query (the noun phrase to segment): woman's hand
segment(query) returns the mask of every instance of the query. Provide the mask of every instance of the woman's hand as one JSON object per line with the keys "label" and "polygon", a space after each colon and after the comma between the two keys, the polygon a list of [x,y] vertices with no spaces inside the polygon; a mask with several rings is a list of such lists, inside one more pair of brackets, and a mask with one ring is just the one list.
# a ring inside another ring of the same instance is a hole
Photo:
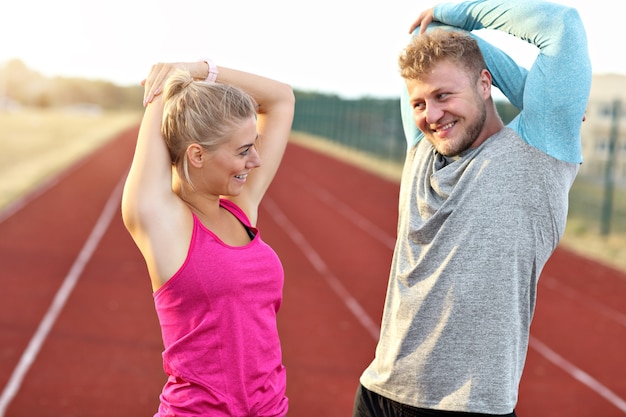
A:
{"label": "woman's hand", "polygon": [[173,63],[157,63],[151,67],[148,77],[141,82],[141,84],[144,88],[144,106],[145,106],[152,101],[154,97],[162,93],[163,87],[170,74],[177,68],[185,68],[181,64]]}
{"label": "woman's hand", "polygon": [[409,32],[409,33],[413,33],[416,28],[420,27],[419,34],[423,34],[426,30],[429,24],[434,21],[434,7],[425,10],[421,13],[411,26]]}
{"label": "woman's hand", "polygon": [[162,93],[166,81],[173,72],[179,69],[189,71],[194,79],[202,79],[206,78],[207,70],[208,66],[206,62],[198,61],[199,62],[177,63],[158,63],[153,65],[147,78],[140,83],[144,88],[144,106],[151,102],[155,97]]}

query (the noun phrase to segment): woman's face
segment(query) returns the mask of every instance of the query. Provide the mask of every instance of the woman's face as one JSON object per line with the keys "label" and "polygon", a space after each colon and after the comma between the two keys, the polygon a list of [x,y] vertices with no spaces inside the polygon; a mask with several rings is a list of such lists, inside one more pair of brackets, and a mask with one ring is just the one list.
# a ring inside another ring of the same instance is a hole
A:
{"label": "woman's face", "polygon": [[203,167],[202,180],[205,189],[215,195],[235,196],[240,194],[250,172],[261,165],[261,161],[255,145],[258,137],[255,117],[251,117],[233,131],[232,135],[226,141],[213,151],[205,151],[206,163]]}

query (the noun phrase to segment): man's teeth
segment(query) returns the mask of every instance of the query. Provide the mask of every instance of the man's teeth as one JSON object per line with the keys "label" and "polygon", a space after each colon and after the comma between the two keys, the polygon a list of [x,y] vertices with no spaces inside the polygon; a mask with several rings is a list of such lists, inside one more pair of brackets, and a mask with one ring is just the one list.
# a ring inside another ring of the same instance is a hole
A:
{"label": "man's teeth", "polygon": [[438,131],[447,130],[445,129],[451,128],[454,124],[454,122],[451,122],[443,126],[436,130]]}

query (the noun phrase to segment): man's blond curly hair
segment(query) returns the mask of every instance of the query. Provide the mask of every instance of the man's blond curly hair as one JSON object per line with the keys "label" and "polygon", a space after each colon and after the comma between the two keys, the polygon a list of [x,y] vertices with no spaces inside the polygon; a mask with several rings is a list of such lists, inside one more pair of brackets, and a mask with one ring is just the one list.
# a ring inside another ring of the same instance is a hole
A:
{"label": "man's blond curly hair", "polygon": [[467,32],[437,28],[423,34],[414,36],[410,42],[400,54],[399,61],[400,75],[406,80],[419,80],[431,72],[434,66],[443,61],[448,61],[458,65],[466,70],[471,79],[476,80],[483,69],[486,69],[486,64],[477,42]]}

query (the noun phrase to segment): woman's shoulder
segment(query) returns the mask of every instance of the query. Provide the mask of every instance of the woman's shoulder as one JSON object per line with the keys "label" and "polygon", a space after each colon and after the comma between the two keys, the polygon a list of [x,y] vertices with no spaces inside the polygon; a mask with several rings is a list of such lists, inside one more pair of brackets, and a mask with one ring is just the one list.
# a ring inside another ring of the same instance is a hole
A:
{"label": "woman's shoulder", "polygon": [[225,198],[220,198],[220,206],[224,208],[230,212],[246,226],[251,227],[251,224],[249,219],[245,212],[240,208],[237,204],[230,200]]}

